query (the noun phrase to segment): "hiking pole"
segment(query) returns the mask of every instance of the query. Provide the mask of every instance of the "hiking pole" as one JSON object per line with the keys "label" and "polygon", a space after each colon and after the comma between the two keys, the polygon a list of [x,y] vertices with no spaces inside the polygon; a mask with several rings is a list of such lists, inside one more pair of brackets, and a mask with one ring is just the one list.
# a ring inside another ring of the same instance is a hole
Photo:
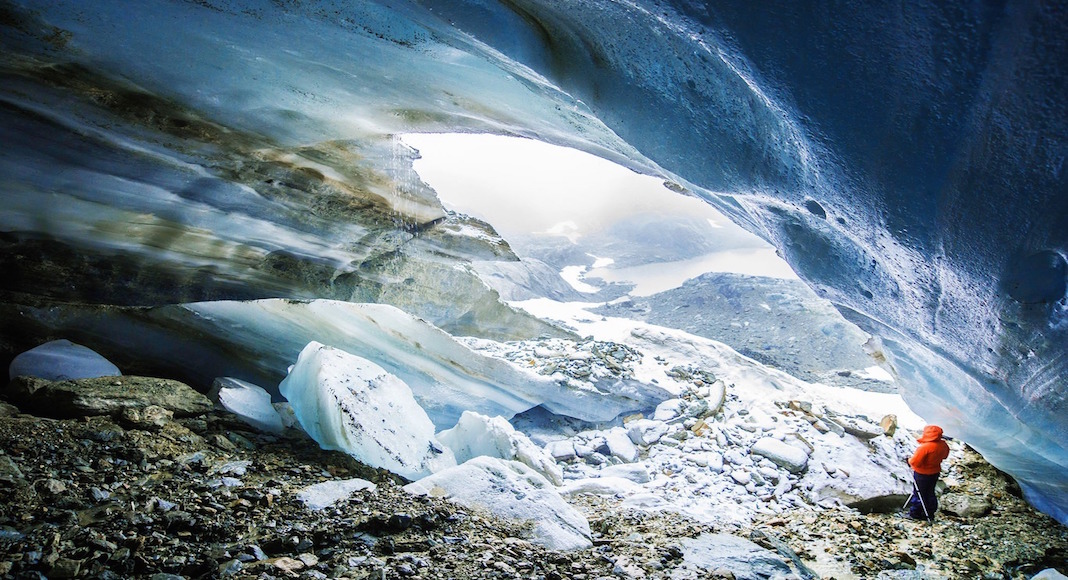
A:
{"label": "hiking pole", "polygon": [[928,510],[925,502],[921,494],[915,481],[915,473],[912,480],[914,490],[916,495],[919,499],[925,515],[928,521],[932,520],[931,516]]}

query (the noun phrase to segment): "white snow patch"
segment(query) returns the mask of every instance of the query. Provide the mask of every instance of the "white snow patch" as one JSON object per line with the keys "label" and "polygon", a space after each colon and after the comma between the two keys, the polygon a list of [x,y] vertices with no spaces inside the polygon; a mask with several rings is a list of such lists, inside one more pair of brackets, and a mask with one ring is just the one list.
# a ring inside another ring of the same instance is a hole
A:
{"label": "white snow patch", "polygon": [[600,475],[600,476],[569,481],[560,491],[565,495],[580,495],[585,494],[607,496],[623,496],[632,494],[642,489],[639,484],[627,478],[614,476]]}
{"label": "white snow patch", "polygon": [[328,481],[305,487],[297,492],[297,499],[304,503],[306,508],[315,511],[321,510],[351,496],[358,491],[368,490],[372,492],[376,490],[376,485],[369,481],[357,478],[352,479]]}
{"label": "white snow patch", "polygon": [[592,263],[592,268],[603,268],[608,267],[615,263],[614,259],[606,257],[599,257],[592,254],[586,254],[595,260],[593,264]]}
{"label": "white snow patch", "polygon": [[595,293],[600,290],[596,287],[588,284],[581,280],[582,276],[586,272],[587,267],[582,265],[566,266],[561,270],[560,275],[569,285],[577,291],[584,293]]}
{"label": "white snow patch", "polygon": [[[612,428],[581,432],[551,445],[565,463],[565,488],[571,493],[593,493],[619,496],[624,506],[640,509],[677,511],[701,521],[745,524],[760,514],[773,514],[792,509],[837,505],[873,496],[904,492],[909,473],[903,460],[916,448],[907,430],[922,427],[925,422],[909,410],[899,395],[808,383],[743,356],[723,344],[680,331],[634,321],[591,314],[587,309],[595,304],[536,300],[512,303],[537,316],[555,320],[582,336],[624,344],[642,356],[628,368],[636,380],[654,381],[676,397],[664,403],[646,419],[631,420],[626,426],[630,441],[642,445],[639,457],[624,466],[644,469],[650,480],[623,485],[612,479],[621,476],[604,459]],[[891,439],[881,434],[868,441],[826,427],[800,411],[790,410],[787,403],[796,400],[810,403],[813,414],[876,422],[886,414],[895,414],[902,429]],[[714,374],[726,395],[722,410],[702,422],[684,415],[704,402],[710,407],[721,398],[720,390],[667,377],[666,371],[677,365],[691,366]],[[774,445],[779,455],[792,457],[797,470],[807,454],[807,470],[797,474],[758,454],[749,453],[751,446],[767,438],[757,449]],[[610,478],[597,484],[596,478]]]}
{"label": "white snow patch", "polygon": [[894,382],[895,380],[892,374],[891,374],[885,369],[879,366],[871,366],[859,371],[853,371],[852,375],[862,379],[874,380],[886,382]]}
{"label": "white snow patch", "polygon": [[720,251],[684,260],[646,264],[622,268],[599,267],[592,270],[587,274],[602,279],[607,282],[630,283],[636,285],[629,293],[633,296],[648,296],[682,286],[685,281],[710,272],[722,272],[783,279],[797,279],[797,276],[785,261],[777,255],[774,248],[761,248]]}

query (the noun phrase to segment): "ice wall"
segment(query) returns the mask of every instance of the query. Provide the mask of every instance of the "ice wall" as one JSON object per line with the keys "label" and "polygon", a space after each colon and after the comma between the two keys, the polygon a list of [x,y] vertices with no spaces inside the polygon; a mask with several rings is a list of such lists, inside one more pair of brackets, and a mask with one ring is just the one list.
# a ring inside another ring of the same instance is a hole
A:
{"label": "ice wall", "polygon": [[[293,284],[276,284],[279,270],[301,275],[303,298],[380,265],[397,249],[396,238],[422,231],[437,218],[438,205],[406,175],[405,154],[392,146],[392,135],[404,131],[487,131],[529,136],[585,149],[684,184],[777,245],[801,276],[864,328],[882,336],[912,404],[1018,477],[1035,501],[1068,522],[1065,378],[1068,374],[1068,197],[1064,169],[1068,21],[1064,0],[953,4],[925,0],[827,6],[818,2],[618,2],[456,1],[275,3],[264,0],[93,2],[19,0],[4,4],[2,111],[3,240],[9,304],[68,287],[34,257],[84,255],[135,292],[138,273],[152,271],[163,296],[174,279],[185,288],[252,291],[269,282],[277,296],[293,294]],[[405,300],[434,295],[434,276],[393,267],[376,269],[376,292],[419,285]],[[99,92],[101,78],[120,79],[138,90]],[[294,201],[329,184],[344,184],[341,194]],[[244,171],[266,162],[290,164],[284,173]],[[375,218],[353,228],[349,219],[369,211]],[[150,257],[155,270],[139,268],[131,257]],[[376,230],[395,215],[402,227]],[[108,286],[103,295],[121,297],[125,288]]]}

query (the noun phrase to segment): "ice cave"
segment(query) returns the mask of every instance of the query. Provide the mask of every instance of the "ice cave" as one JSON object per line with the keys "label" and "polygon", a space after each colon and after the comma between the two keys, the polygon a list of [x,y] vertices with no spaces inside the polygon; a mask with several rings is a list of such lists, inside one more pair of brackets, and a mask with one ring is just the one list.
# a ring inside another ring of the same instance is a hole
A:
{"label": "ice cave", "polygon": [[[465,411],[510,417],[534,408],[594,422],[655,407],[670,397],[663,385],[633,380],[597,381],[579,390],[490,356],[488,343],[581,336],[536,314],[538,299],[603,302],[599,317],[642,308],[648,317],[671,318],[638,292],[623,304],[627,281],[592,249],[539,245],[539,260],[519,259],[535,243],[469,211],[450,211],[418,171],[420,134],[488,134],[572,148],[620,166],[678,199],[706,204],[774,248],[806,285],[850,323],[826,333],[865,332],[873,365],[892,379],[913,412],[979,451],[990,463],[1014,476],[1033,506],[1068,524],[1068,25],[1065,2],[811,2],[389,0],[300,2],[257,0],[0,0],[0,240],[2,347],[4,362],[48,340],[65,339],[95,349],[127,374],[170,377],[208,388],[215,377],[232,377],[275,389],[306,344],[315,341],[363,356],[375,370],[403,379],[438,431],[453,426]],[[711,219],[688,209],[692,222],[674,238],[648,221],[621,222],[598,248],[636,247],[656,239],[672,261],[694,258]],[[600,442],[622,457],[648,433],[632,426],[631,437]],[[762,345],[737,349],[808,381],[818,378],[776,363]],[[646,329],[630,337],[663,346],[679,337]],[[712,361],[733,357],[703,342],[698,352]],[[501,183],[500,197],[531,194],[518,183]],[[523,466],[512,468],[537,484],[545,479]]]}

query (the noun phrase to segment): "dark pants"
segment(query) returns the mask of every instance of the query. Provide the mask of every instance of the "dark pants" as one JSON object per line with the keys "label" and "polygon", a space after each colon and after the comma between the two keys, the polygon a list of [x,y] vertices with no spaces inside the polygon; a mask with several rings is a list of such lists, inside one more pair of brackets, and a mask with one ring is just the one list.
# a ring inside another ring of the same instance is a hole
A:
{"label": "dark pants", "polygon": [[[933,520],[938,507],[937,499],[935,493],[935,487],[939,478],[939,474],[929,475],[925,475],[913,472],[914,480],[916,487],[909,501],[909,517],[916,519],[924,519]],[[918,490],[919,496],[915,491]]]}

